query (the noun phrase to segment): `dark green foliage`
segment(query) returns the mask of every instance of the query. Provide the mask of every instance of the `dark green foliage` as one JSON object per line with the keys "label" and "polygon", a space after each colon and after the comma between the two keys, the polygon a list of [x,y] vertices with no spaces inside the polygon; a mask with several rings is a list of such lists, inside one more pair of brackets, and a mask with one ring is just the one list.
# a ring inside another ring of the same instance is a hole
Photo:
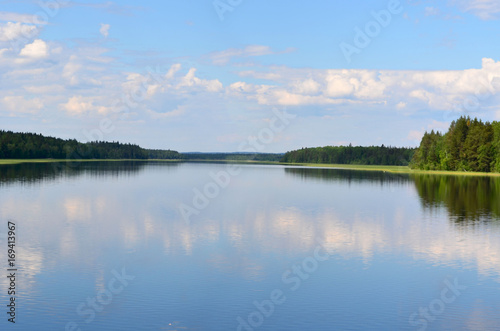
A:
{"label": "dark green foliage", "polygon": [[146,159],[151,158],[164,159],[168,158],[177,159],[182,157],[180,153],[173,151],[169,151],[147,150],[132,144],[124,144],[116,142],[108,142],[98,141],[86,143],[81,143],[75,140],[65,140],[57,138],[41,136],[41,134],[25,133],[16,133],[9,131],[0,131],[0,159],[35,159],[39,158],[68,159],[76,160],[81,159]]}
{"label": "dark green foliage", "polygon": [[500,122],[494,122],[492,123],[493,135],[493,139],[492,143],[493,155],[494,158],[492,162],[492,171],[499,172],[500,172]]}
{"label": "dark green foliage", "polygon": [[448,131],[444,136],[439,133],[425,133],[420,145],[415,154],[410,165],[413,168],[428,170],[443,170],[462,171],[485,172],[495,171],[500,172],[500,124],[497,122],[490,123],[468,117],[461,117],[457,121],[453,121]]}
{"label": "dark green foliage", "polygon": [[348,145],[350,146],[331,146],[312,148],[303,148],[299,150],[291,151],[286,153],[281,160],[281,162],[298,163],[314,163],[337,164],[375,165],[396,165],[400,166],[407,165],[412,158],[415,149],[411,148],[399,148],[395,147],[375,146],[365,147]]}
{"label": "dark green foliage", "polygon": [[438,132],[431,131],[431,133],[425,133],[422,139],[420,147],[415,153],[412,161],[415,166],[422,169],[429,170],[433,170],[441,168],[441,155],[442,137],[440,133]]}
{"label": "dark green foliage", "polygon": [[184,157],[185,156],[176,151],[168,150],[159,150],[147,149],[145,150],[147,154],[149,159],[183,159]]}

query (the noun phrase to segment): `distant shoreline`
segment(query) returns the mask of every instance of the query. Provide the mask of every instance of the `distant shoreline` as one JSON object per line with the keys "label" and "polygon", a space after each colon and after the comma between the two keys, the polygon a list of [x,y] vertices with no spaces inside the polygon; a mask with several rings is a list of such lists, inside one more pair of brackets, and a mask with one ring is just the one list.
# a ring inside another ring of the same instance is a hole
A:
{"label": "distant shoreline", "polygon": [[0,159],[0,165],[11,165],[25,163],[44,163],[73,162],[77,163],[84,162],[120,162],[124,161],[143,162],[162,162],[185,163],[220,163],[243,164],[252,164],[293,166],[315,168],[325,168],[365,171],[380,171],[392,173],[409,174],[451,175],[460,176],[479,176],[500,177],[500,173],[470,172],[454,171],[432,170],[413,170],[406,166],[374,165],[331,164],[315,163],[297,163],[266,161],[242,160],[207,160],[203,159],[199,160],[193,159],[189,160],[181,159],[83,159],[79,160],[67,159]]}

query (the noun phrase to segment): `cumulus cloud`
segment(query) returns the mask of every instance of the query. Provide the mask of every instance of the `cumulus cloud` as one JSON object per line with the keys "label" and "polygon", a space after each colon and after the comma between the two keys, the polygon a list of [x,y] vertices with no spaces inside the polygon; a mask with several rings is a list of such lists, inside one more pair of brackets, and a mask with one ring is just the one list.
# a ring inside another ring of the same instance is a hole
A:
{"label": "cumulus cloud", "polygon": [[99,32],[100,30],[101,35],[107,38],[109,34],[110,24],[102,24],[101,22],[101,26]]}
{"label": "cumulus cloud", "polygon": [[36,26],[32,25],[23,24],[19,22],[13,23],[15,22],[8,22],[5,24],[0,24],[0,41],[2,42],[15,40],[21,37],[25,37],[26,38],[35,36],[38,34],[38,30]]}
{"label": "cumulus cloud", "polygon": [[310,95],[318,93],[320,89],[321,85],[313,79],[309,78],[304,80],[294,82],[292,85],[294,87],[294,91],[301,94]]}
{"label": "cumulus cloud", "polygon": [[34,58],[43,58],[48,56],[48,46],[44,41],[40,39],[35,39],[32,44],[28,44],[20,51],[20,55],[25,57]]}
{"label": "cumulus cloud", "polygon": [[165,78],[168,80],[173,79],[175,74],[182,68],[181,64],[177,63],[178,64],[173,64],[167,73],[166,72]]}
{"label": "cumulus cloud", "polygon": [[90,111],[94,107],[91,102],[87,99],[81,96],[74,96],[69,99],[67,103],[60,105],[71,115],[80,115]]}
{"label": "cumulus cloud", "polygon": [[[232,106],[228,113],[236,118],[249,109],[264,109],[268,106],[281,106],[300,107],[300,111],[311,111],[311,117],[322,118],[326,115],[337,116],[329,112],[355,112],[368,111],[375,108],[396,111],[403,117],[421,110],[452,110],[468,96],[479,95],[485,104],[497,104],[495,97],[500,91],[500,62],[485,58],[477,69],[420,71],[400,70],[325,69],[293,68],[282,66],[258,66],[257,70],[246,70],[235,73],[240,77],[223,85],[219,77],[200,72],[195,66],[184,67],[178,62],[166,68],[157,68],[153,73],[123,72],[110,65],[114,59],[105,55],[108,50],[98,46],[84,45],[69,48],[54,41],[49,45],[41,39],[35,39],[24,46],[20,52],[3,51],[1,47],[3,76],[0,100],[3,112],[11,116],[28,116],[46,108],[44,113],[53,111],[63,118],[101,117],[113,109],[128,109],[134,120],[182,120],[187,109],[213,109],[222,104]],[[273,51],[266,47],[251,49],[245,48],[232,54],[254,56]],[[36,59],[45,59],[50,57],[50,61],[37,66]],[[22,63],[8,60],[17,57],[28,62]],[[12,31],[24,27],[18,24],[9,27]],[[257,80],[264,80],[266,84],[259,84]],[[223,61],[232,61],[230,56]],[[409,129],[403,133],[405,138]]]}
{"label": "cumulus cloud", "polygon": [[217,79],[213,80],[207,80],[201,79],[195,76],[196,68],[191,68],[185,76],[181,80],[177,87],[179,88],[184,87],[194,87],[199,86],[204,88],[210,92],[217,92],[222,90],[223,86],[221,82]]}
{"label": "cumulus cloud", "polygon": [[69,100],[65,103],[60,104],[60,107],[64,110],[71,116],[75,116],[86,115],[92,112],[96,114],[105,115],[111,111],[110,107],[100,106],[95,104],[95,99],[98,97],[91,97],[87,96],[85,97],[80,95],[76,95],[69,98]]}
{"label": "cumulus cloud", "polygon": [[271,68],[276,78],[275,85],[254,85],[243,82],[237,82],[228,86],[227,92],[257,100],[261,103],[266,104],[289,105],[350,103],[355,102],[371,104],[386,104],[397,109],[403,108],[416,103],[420,103],[432,109],[444,110],[453,109],[466,97],[470,95],[479,96],[487,95],[492,96],[500,92],[500,62],[485,58],[482,62],[482,68],[450,71],[413,71],[342,69],[326,70],[310,70],[282,68],[276,73],[276,68]]}

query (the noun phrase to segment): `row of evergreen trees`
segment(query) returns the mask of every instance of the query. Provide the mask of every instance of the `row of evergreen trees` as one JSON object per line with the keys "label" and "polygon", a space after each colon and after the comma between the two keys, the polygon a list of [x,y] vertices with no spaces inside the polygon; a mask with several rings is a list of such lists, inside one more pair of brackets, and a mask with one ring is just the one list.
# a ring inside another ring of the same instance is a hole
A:
{"label": "row of evergreen trees", "polygon": [[311,148],[301,148],[303,149],[287,152],[283,157],[281,162],[296,163],[314,163],[337,164],[375,165],[394,165],[403,166],[408,165],[415,151],[413,148],[404,148],[380,146],[375,146],[365,147],[348,145],[350,146],[331,146]]}
{"label": "row of evergreen trees", "polygon": [[413,168],[425,170],[442,170],[463,171],[486,172],[500,172],[500,122],[483,122],[476,118],[472,119],[469,117],[462,116],[457,120],[452,122],[448,131],[444,135],[439,132],[426,132],[423,137],[420,146],[415,153],[410,166]]}
{"label": "row of evergreen trees", "polygon": [[183,153],[183,158],[186,160],[208,160],[229,161],[227,160],[236,161],[254,161],[275,162],[279,162],[284,154],[276,153]]}
{"label": "row of evergreen trees", "polygon": [[132,144],[124,144],[116,142],[108,142],[98,141],[86,143],[81,143],[73,139],[67,140],[44,136],[40,134],[28,133],[15,133],[11,131],[4,131],[0,130],[0,159],[29,159],[42,158],[65,159],[146,159],[150,158],[163,159],[177,159],[182,158],[181,154],[175,151],[165,150],[148,150]]}

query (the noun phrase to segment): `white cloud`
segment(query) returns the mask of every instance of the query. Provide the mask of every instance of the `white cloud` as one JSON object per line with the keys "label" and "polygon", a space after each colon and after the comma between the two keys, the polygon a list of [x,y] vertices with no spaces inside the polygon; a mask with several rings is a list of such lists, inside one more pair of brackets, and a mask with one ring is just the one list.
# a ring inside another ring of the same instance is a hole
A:
{"label": "white cloud", "polygon": [[336,71],[332,71],[327,73],[325,94],[330,97],[339,97],[346,96],[352,94],[354,90],[354,86],[356,81],[355,78],[349,78],[349,76],[336,74]]}
{"label": "white cloud", "polygon": [[397,109],[403,109],[408,105],[404,102],[399,102],[396,106]]}
{"label": "white cloud", "polygon": [[20,55],[23,56],[31,58],[43,58],[48,56],[48,46],[44,41],[40,39],[35,39],[32,44],[28,44],[20,51]]}
{"label": "white cloud", "polygon": [[110,24],[102,24],[101,22],[101,26],[99,32],[100,30],[101,35],[102,35],[107,38],[109,35]]}
{"label": "white cloud", "polygon": [[254,92],[255,90],[255,85],[244,82],[239,81],[232,84],[228,87],[228,91],[232,92],[243,93],[247,93]]}
{"label": "white cloud", "polygon": [[424,134],[424,131],[412,130],[411,130],[408,135],[407,138],[409,140],[417,143],[421,143],[420,142]]}
{"label": "white cloud", "polygon": [[179,106],[179,107],[172,111],[163,113],[155,112],[151,110],[147,110],[147,112],[152,119],[162,119],[180,116],[181,115],[185,113],[185,107],[181,106]]}
{"label": "white cloud", "polygon": [[40,111],[44,106],[43,101],[39,98],[27,99],[23,96],[5,96],[2,100],[3,105],[6,109],[10,111],[11,115],[22,114],[34,114]]}
{"label": "white cloud", "polygon": [[[274,84],[258,85],[249,84],[243,81],[233,83],[226,89],[227,93],[243,96],[248,99],[254,99],[263,104],[289,105],[312,104],[360,103],[373,104],[386,104],[396,109],[400,109],[420,103],[434,110],[444,110],[453,109],[469,96],[477,96],[491,98],[500,92],[500,84],[494,85],[495,80],[500,81],[500,62],[485,58],[482,62],[482,68],[450,71],[413,71],[342,69],[325,70],[313,69],[295,69],[282,67],[278,68],[270,67],[270,73],[275,79]],[[261,77],[265,76],[267,72],[261,71]],[[246,71],[245,75],[255,77]]]}
{"label": "white cloud", "polygon": [[201,79],[195,76],[196,68],[191,68],[185,76],[181,80],[177,87],[193,87],[200,86],[204,88],[210,92],[217,92],[222,90],[223,86],[221,82],[217,79],[213,80],[207,80]]}
{"label": "white cloud", "polygon": [[10,21],[23,23],[36,24],[43,24],[44,22],[38,15],[22,14],[10,12],[5,12],[1,11],[0,14],[0,21]]}
{"label": "white cloud", "polygon": [[451,0],[451,2],[457,5],[461,10],[466,12],[470,12],[478,17],[483,20],[489,20],[498,19],[500,16],[500,2],[497,0]]}
{"label": "white cloud", "polygon": [[71,55],[68,62],[64,65],[62,76],[64,78],[69,81],[70,85],[75,85],[79,82],[77,74],[78,72],[82,67],[81,63],[79,63],[77,55]]}
{"label": "white cloud", "polygon": [[337,104],[349,101],[340,99],[334,99],[323,96],[312,96],[295,93],[288,92],[287,90],[281,89],[272,88],[265,86],[262,88],[256,89],[256,95],[248,97],[251,99],[256,99],[259,104],[268,105],[293,106],[310,105],[316,105]]}
{"label": "white cloud", "polygon": [[320,89],[321,85],[313,79],[310,78],[305,80],[295,82],[291,85],[294,87],[294,91],[298,93],[308,95],[312,95],[318,93]]}
{"label": "white cloud", "polygon": [[173,79],[176,73],[177,72],[182,68],[181,64],[180,64],[176,63],[178,64],[173,64],[167,73],[166,72],[165,78],[168,80]]}
{"label": "white cloud", "polygon": [[441,121],[432,120],[430,124],[427,127],[427,131],[432,131],[430,130],[438,131],[443,132],[441,133],[447,132],[450,126],[450,123]]}
{"label": "white cloud", "polygon": [[65,91],[64,86],[63,86],[59,84],[52,84],[50,85],[40,85],[36,86],[32,85],[28,86],[24,86],[24,89],[28,92],[34,94],[55,94],[62,93]]}
{"label": "white cloud", "polygon": [[209,57],[214,65],[225,65],[231,61],[234,58],[254,57],[267,55],[287,53],[294,51],[290,48],[284,51],[278,52],[272,50],[271,47],[262,45],[250,45],[243,48],[233,48],[209,54]]}
{"label": "white cloud", "polygon": [[28,38],[32,38],[38,34],[38,29],[36,26],[23,24],[19,22],[13,23],[15,22],[8,22],[4,24],[0,24],[0,41],[4,42],[7,41],[12,41],[17,39],[21,37]]}
{"label": "white cloud", "polygon": [[78,96],[74,96],[70,98],[69,98],[68,102],[64,104],[61,104],[61,107],[68,112],[68,114],[75,116],[81,115],[89,112],[95,109],[95,108],[90,98],[86,97]]}

